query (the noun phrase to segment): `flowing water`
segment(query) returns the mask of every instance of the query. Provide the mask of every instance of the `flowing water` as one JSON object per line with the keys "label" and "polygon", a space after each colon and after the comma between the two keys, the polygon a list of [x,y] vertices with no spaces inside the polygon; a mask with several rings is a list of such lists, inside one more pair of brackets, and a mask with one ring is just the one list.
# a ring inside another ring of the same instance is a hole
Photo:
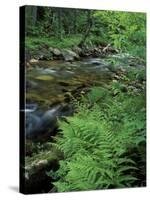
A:
{"label": "flowing water", "polygon": [[71,101],[72,97],[78,98],[81,93],[85,93],[90,87],[95,86],[101,86],[105,84],[109,84],[115,72],[121,67],[130,67],[136,64],[137,68],[136,59],[128,55],[121,54],[119,55],[115,55],[105,58],[87,58],[80,61],[69,62],[61,61],[40,61],[31,65],[32,66],[26,69],[26,106],[24,110],[26,114],[26,137],[32,139],[36,137],[44,138],[45,133],[48,133],[48,136],[55,131],[56,125],[57,117],[67,116],[73,114],[73,109],[71,105]]}
{"label": "flowing water", "polygon": [[56,61],[40,61],[36,64],[33,64],[32,67],[26,69],[26,106],[25,110],[26,116],[26,134],[27,138],[33,138],[37,136],[41,136],[44,137],[44,134],[50,130],[50,132],[54,131],[56,123],[56,118],[63,116],[71,115],[73,112],[70,102],[69,97],[74,94],[78,97],[81,91],[92,86],[99,85],[104,85],[102,84],[107,83],[111,80],[111,75],[112,73],[109,69],[109,63],[103,59],[94,58],[90,58],[79,61],[74,62]]}

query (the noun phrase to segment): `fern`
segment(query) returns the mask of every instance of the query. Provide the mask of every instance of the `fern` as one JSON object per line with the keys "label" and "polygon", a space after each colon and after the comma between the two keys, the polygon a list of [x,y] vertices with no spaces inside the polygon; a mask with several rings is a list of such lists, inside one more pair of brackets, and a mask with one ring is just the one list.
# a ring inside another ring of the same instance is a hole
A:
{"label": "fern", "polygon": [[[124,95],[111,96],[112,92],[103,88],[100,92],[101,88],[94,88],[88,96],[86,100],[84,99],[82,103],[77,105],[78,113],[71,117],[67,117],[67,121],[60,121],[60,125],[61,131],[60,135],[55,138],[57,142],[56,142],[55,146],[64,153],[64,160],[60,162],[60,167],[56,173],[56,176],[60,178],[54,184],[59,192],[69,191],[88,190],[108,188],[117,188],[137,186],[140,181],[137,175],[141,169],[137,164],[134,154],[137,154],[142,161],[143,154],[139,150],[145,142],[145,110],[142,108],[143,104],[141,103],[143,96],[138,96],[134,98],[128,94]],[[103,101],[98,102],[97,98],[103,98]],[[143,159],[142,164],[145,164],[145,159]],[[93,104],[89,107],[89,102]],[[109,101],[106,99],[109,95]],[[104,97],[100,95],[104,93]]]}

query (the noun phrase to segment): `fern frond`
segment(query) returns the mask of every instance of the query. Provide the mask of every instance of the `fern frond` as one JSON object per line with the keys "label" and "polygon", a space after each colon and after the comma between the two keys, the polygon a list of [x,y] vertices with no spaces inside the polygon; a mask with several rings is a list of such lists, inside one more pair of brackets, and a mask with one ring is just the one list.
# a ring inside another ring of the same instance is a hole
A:
{"label": "fern frond", "polygon": [[[140,99],[137,106],[137,99],[127,95],[128,96],[123,95],[111,96],[111,91],[106,91],[106,89],[94,88],[83,103],[78,105],[78,113],[71,117],[67,117],[67,121],[60,121],[61,134],[56,137],[56,147],[64,153],[65,160],[60,161],[60,169],[56,172],[60,179],[54,183],[54,184],[60,192],[66,191],[89,190],[105,188],[119,188],[130,186],[139,179],[135,176],[139,170],[136,160],[133,159],[132,153],[128,153],[133,149],[137,149],[142,142],[145,142],[145,119],[145,113],[144,109],[141,109]],[[89,100],[93,107],[88,108]],[[110,101],[107,101],[106,97],[110,97]],[[97,101],[101,98],[101,102]],[[136,152],[140,155],[139,151]]]}

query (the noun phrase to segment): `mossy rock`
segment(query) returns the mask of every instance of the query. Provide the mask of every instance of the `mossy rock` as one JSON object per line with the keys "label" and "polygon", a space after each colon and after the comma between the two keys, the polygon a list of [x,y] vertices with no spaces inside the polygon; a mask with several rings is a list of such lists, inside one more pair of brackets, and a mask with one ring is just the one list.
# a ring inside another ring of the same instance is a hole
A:
{"label": "mossy rock", "polygon": [[26,151],[26,158],[31,158],[32,160],[32,155],[34,158],[34,156],[39,154],[41,152],[45,152],[51,149],[52,147],[50,143],[48,142],[44,143],[38,142],[33,142],[32,140],[28,139],[26,139],[26,147],[25,145]]}
{"label": "mossy rock", "polygon": [[53,80],[55,78],[49,75],[42,75],[40,76],[35,77],[35,79],[45,81]]}
{"label": "mossy rock", "polygon": [[25,159],[25,164],[26,178],[28,178],[33,174],[37,173],[41,170],[51,166],[51,164],[56,162],[60,159],[62,155],[61,156],[61,152],[60,152],[54,148],[50,147],[51,148],[42,151],[36,154],[34,154],[31,156],[26,156]]}
{"label": "mossy rock", "polygon": [[51,189],[52,185],[51,186],[52,179],[45,173],[51,170],[57,171],[56,170],[58,167],[58,162],[61,158],[62,160],[62,154],[57,150],[51,147],[48,149],[44,150],[37,154],[30,156],[26,156],[25,159],[25,193],[27,194],[40,193],[47,192]]}

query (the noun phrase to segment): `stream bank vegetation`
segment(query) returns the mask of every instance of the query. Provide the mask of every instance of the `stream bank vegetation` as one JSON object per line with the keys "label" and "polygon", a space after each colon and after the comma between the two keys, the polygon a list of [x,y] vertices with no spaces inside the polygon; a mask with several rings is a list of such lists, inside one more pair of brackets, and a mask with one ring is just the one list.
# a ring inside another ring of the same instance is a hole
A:
{"label": "stream bank vegetation", "polygon": [[[55,174],[55,180],[53,184],[59,192],[85,190],[91,190],[113,188],[135,187],[144,186],[146,185],[146,121],[145,98],[145,85],[141,84],[139,78],[139,83],[137,87],[131,87],[128,85],[132,85],[131,80],[126,77],[127,81],[120,82],[115,80],[109,86],[101,87],[93,87],[89,93],[81,98],[80,102],[75,102],[76,112],[73,117],[67,117],[65,121],[60,121],[60,133],[55,137],[56,143],[52,144],[64,154],[64,160],[60,160],[60,167],[58,171],[54,172],[50,171],[49,175],[52,176]],[[145,79],[142,74],[142,79]]]}
{"label": "stream bank vegetation", "polygon": [[[72,105],[74,110],[72,116],[62,116],[58,120],[58,127],[46,143],[41,142],[37,143],[32,141],[28,142],[29,148],[29,152],[26,157],[27,162],[26,167],[26,173],[28,184],[33,185],[29,178],[34,179],[34,184],[46,176],[46,183],[42,182],[39,187],[43,184],[47,184],[44,192],[62,192],[105,189],[133,187],[141,187],[146,186],[146,15],[143,13],[139,13],[112,11],[85,10],[62,8],[52,8],[46,7],[26,6],[26,30],[25,47],[27,59],[35,58],[28,66],[29,74],[36,66],[39,72],[41,68],[36,63],[38,59],[54,63],[50,60],[65,60],[65,64],[69,68],[61,67],[69,74],[74,66],[77,67],[78,63],[75,60],[81,60],[85,57],[102,59],[89,64],[90,67],[100,66],[104,69],[103,61],[107,61],[108,65],[105,70],[105,73],[112,74],[110,80],[105,80],[102,85],[97,81],[98,84],[87,76],[87,80],[82,74],[85,83],[69,90],[70,83],[67,78],[62,81],[58,80],[58,74],[55,75],[55,64],[52,69],[48,68],[51,74],[38,75],[34,80],[36,83],[46,85],[44,93],[47,93],[46,100],[44,94],[42,98],[42,87],[39,89],[40,93],[37,98],[38,85],[32,84],[33,91],[37,94],[27,93],[27,101],[38,102],[37,99],[50,105],[52,95],[48,93],[53,91],[50,85],[50,81],[56,81],[60,84],[55,89],[59,91],[63,87],[63,92],[69,94],[67,104]],[[44,167],[43,175],[38,177],[38,170],[41,169],[41,162]],[[37,188],[33,186],[34,190],[30,189],[30,193],[37,192]],[[96,73],[104,73],[99,71],[95,67]],[[45,168],[44,162],[48,163]],[[85,64],[80,66],[86,68]],[[92,76],[96,75],[91,71]],[[79,83],[79,78],[75,81]],[[73,74],[78,72],[73,71]]]}
{"label": "stream bank vegetation", "polygon": [[139,13],[112,11],[107,11],[85,10],[62,8],[55,8],[30,6],[26,8],[26,42],[25,40],[26,49],[33,51],[45,47],[50,48],[48,47],[61,48],[68,48],[72,49],[74,47],[87,48],[92,48],[100,46],[105,47],[111,46],[115,48],[120,52],[126,52],[139,57],[145,59],[146,53],[145,48],[146,50],[146,15],[143,13]]}

